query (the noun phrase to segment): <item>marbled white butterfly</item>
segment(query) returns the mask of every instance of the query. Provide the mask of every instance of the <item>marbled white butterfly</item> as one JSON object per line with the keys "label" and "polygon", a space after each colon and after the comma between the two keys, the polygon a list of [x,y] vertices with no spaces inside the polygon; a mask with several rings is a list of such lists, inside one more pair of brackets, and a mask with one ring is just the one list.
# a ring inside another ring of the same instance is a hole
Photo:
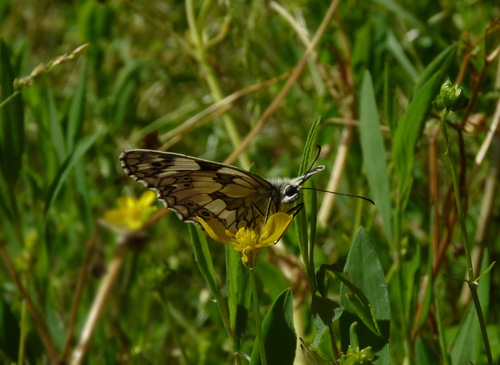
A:
{"label": "marbled white butterfly", "polygon": [[275,178],[267,180],[244,170],[228,165],[174,153],[149,150],[134,149],[123,152],[120,157],[121,164],[125,172],[130,176],[156,192],[160,201],[169,209],[175,212],[181,220],[191,222],[199,225],[197,215],[205,220],[216,219],[222,223],[230,232],[235,233],[241,227],[258,227],[271,215],[278,212],[294,212],[293,203],[299,200],[302,184],[313,175],[323,170],[325,166],[319,166],[311,169],[303,175],[295,178]]}

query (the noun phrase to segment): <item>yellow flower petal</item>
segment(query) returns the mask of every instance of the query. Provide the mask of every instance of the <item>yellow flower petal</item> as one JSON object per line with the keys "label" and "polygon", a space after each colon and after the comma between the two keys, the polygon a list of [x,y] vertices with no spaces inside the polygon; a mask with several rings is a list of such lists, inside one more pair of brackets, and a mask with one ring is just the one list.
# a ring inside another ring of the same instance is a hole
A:
{"label": "yellow flower petal", "polygon": [[287,214],[282,212],[277,213],[272,215],[268,220],[265,225],[262,233],[258,241],[257,247],[265,247],[270,245],[278,241],[283,235],[286,231],[294,215]]}
{"label": "yellow flower petal", "polygon": [[148,207],[152,205],[156,199],[157,195],[154,191],[150,190],[146,190],[141,196],[139,199],[139,204],[144,207]]}
{"label": "yellow flower petal", "polygon": [[263,247],[269,246],[280,239],[287,229],[294,215],[279,212],[270,216],[264,227],[259,224],[257,224],[251,228],[245,227],[240,228],[235,234],[227,230],[224,225],[215,219],[211,219],[207,222],[200,217],[197,217],[200,224],[211,238],[219,242],[232,245],[236,251],[240,253],[242,257],[242,261],[245,267],[252,270],[256,265],[259,254]]}
{"label": "yellow flower petal", "polygon": [[130,231],[138,230],[141,229],[155,210],[155,207],[150,205],[154,202],[156,196],[155,192],[149,191],[142,194],[140,198],[136,199],[128,196],[117,198],[117,209],[108,210],[104,214],[104,219],[113,226],[120,227],[124,227]]}
{"label": "yellow flower petal", "polygon": [[227,233],[231,233],[227,231],[222,223],[215,219],[212,219],[208,222],[197,216],[199,222],[211,238],[219,242],[229,244],[232,237]]}

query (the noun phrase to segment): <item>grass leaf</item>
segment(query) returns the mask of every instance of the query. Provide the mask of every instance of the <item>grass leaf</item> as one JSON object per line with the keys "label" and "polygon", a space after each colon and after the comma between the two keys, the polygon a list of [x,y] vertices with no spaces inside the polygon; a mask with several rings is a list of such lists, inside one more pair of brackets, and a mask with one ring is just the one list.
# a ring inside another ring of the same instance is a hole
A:
{"label": "grass leaf", "polygon": [[[24,104],[20,93],[10,100],[0,108],[0,149],[2,158],[0,160],[0,167],[3,176],[11,187],[17,180],[22,167],[21,159],[24,152],[25,146],[24,116],[23,109]],[[0,85],[1,89],[0,100],[2,102],[14,93],[14,89],[13,84],[15,76],[10,60],[10,52],[7,46],[1,38],[0,41]]]}
{"label": "grass leaf", "polygon": [[[447,73],[456,50],[456,46],[450,46],[437,57],[427,68],[422,75],[416,87],[412,100],[409,105],[397,128],[393,141],[393,148],[392,153],[396,175],[398,180],[398,186],[402,196],[411,186],[411,181],[410,177],[414,165],[415,149],[416,144],[421,134],[425,120],[438,90]],[[406,206],[405,202],[403,202],[402,206]]]}
{"label": "grass leaf", "polygon": [[46,199],[45,210],[45,215],[47,220],[47,214],[51,208],[60,190],[68,175],[75,163],[79,161],[87,151],[95,142],[100,135],[101,135],[101,131],[98,131],[93,134],[84,138],[80,141],[76,147],[74,152],[70,154],[60,167],[55,178],[52,182],[49,188],[48,194]]}
{"label": "grass leaf", "polygon": [[385,148],[379,120],[374,91],[371,76],[366,70],[363,80],[360,99],[360,126],[361,146],[363,155],[364,165],[371,193],[382,218],[389,242],[392,242],[391,207],[391,198]]}

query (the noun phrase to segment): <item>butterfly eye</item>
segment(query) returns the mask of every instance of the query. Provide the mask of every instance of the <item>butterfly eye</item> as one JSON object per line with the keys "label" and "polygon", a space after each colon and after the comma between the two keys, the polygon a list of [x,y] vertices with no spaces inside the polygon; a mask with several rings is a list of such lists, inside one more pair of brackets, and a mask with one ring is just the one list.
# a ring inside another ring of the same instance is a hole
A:
{"label": "butterfly eye", "polygon": [[287,185],[284,190],[284,193],[285,197],[289,197],[290,198],[295,196],[299,194],[297,187],[292,185]]}

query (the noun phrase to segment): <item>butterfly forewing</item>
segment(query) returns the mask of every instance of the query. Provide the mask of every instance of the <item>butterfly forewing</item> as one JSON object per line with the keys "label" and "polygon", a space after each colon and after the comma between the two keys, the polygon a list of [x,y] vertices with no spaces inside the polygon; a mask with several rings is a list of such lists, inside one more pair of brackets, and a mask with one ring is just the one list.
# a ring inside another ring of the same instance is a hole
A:
{"label": "butterfly forewing", "polygon": [[206,220],[217,219],[230,231],[235,232],[242,227],[251,227],[256,225],[268,215],[274,213],[280,209],[280,194],[274,185],[256,175],[231,166],[178,154],[147,150],[130,150],[124,152],[120,157],[122,166],[128,175],[141,182],[147,187],[157,192],[159,200],[163,202],[167,208],[176,212],[180,219],[198,224],[197,216],[202,217]]}

